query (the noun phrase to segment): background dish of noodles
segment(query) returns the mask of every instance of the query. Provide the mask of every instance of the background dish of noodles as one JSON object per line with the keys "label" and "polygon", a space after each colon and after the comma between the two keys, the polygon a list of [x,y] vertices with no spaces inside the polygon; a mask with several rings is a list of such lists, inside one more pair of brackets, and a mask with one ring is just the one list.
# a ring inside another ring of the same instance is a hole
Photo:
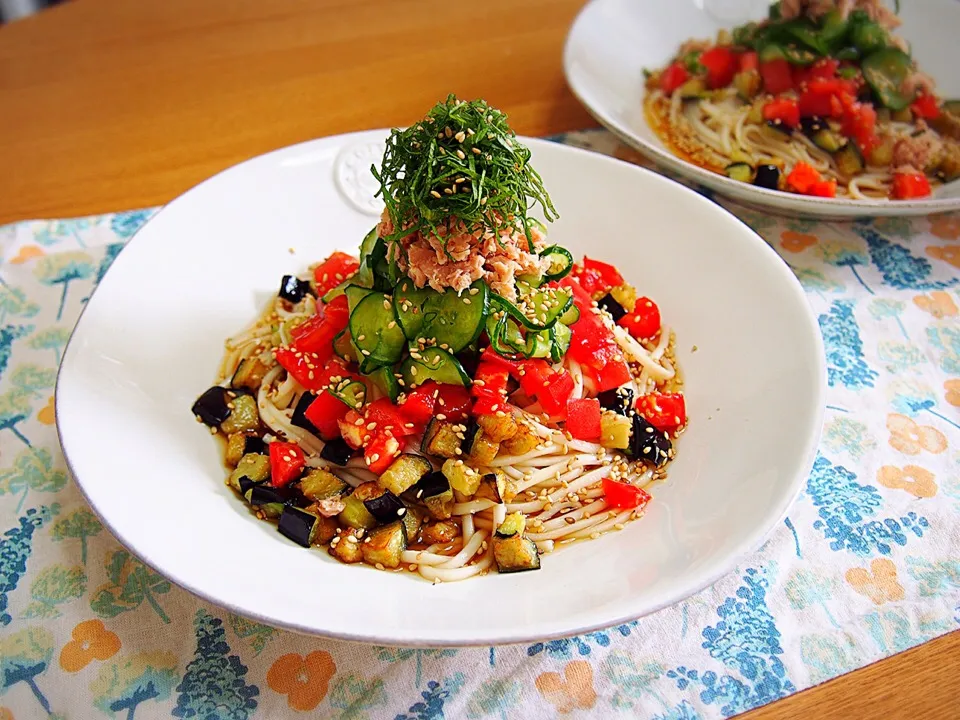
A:
{"label": "background dish of noodles", "polygon": [[508,643],[580,633],[643,615],[694,593],[728,571],[782,520],[812,464],[822,416],[825,369],[819,332],[797,280],[762,240],[732,216],[695,193],[651,173],[611,159],[538,140],[524,139],[561,215],[549,236],[579,257],[586,251],[615,263],[627,279],[656,301],[676,334],[690,421],[666,482],[659,484],[644,518],[619,532],[548,555],[541,571],[498,577],[496,582],[418,583],[398,574],[349,567],[286,541],[271,524],[257,521],[224,484],[220,451],[185,410],[211,381],[222,359],[224,339],[246,325],[275,296],[278,277],[339,249],[350,252],[375,220],[344,198],[333,179],[339,160],[378,146],[387,133],[373,131],[319,140],[264,155],[220,174],[167,205],[133,238],[94,293],[66,350],[57,388],[57,417],[64,453],[81,490],[115,536],[143,560],[186,589],[248,617],[292,630],[384,644],[433,646]]}
{"label": "background dish of noodles", "polygon": [[[815,198],[779,192],[735,181],[681,158],[668,148],[649,124],[644,107],[645,94],[643,69],[663,67],[684,41],[692,37],[715,37],[718,30],[765,16],[766,2],[718,3],[673,2],[666,0],[635,3],[624,0],[594,0],[581,11],[568,36],[564,54],[565,73],[570,87],[595,118],[624,141],[661,166],[742,203],[792,214],[839,218],[866,216],[921,215],[960,209],[960,184],[954,183],[936,191],[931,199],[900,201]],[[904,23],[896,32],[910,42],[916,62],[935,79],[942,97],[960,97],[960,79],[953,70],[960,62],[960,46],[955,45],[953,28],[960,26],[960,5],[952,0],[929,0],[925,2],[901,3],[900,17]]]}

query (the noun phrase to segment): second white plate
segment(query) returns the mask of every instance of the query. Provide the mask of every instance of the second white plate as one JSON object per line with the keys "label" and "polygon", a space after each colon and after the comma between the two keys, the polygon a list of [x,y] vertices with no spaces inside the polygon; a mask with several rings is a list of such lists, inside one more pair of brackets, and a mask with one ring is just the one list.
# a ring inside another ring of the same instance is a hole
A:
{"label": "second white plate", "polygon": [[[838,219],[871,216],[897,216],[922,215],[960,210],[960,194],[912,201],[867,201],[816,198],[769,190],[729,179],[681,159],[666,147],[645,119],[643,107],[644,88],[643,69],[654,69],[663,66],[687,38],[715,38],[717,31],[764,17],[769,3],[762,0],[593,0],[583,9],[570,30],[564,53],[564,73],[573,92],[595,117],[622,140],[662,166],[737,201],[785,213]],[[960,24],[960,4],[954,0],[928,0],[901,3],[902,27],[897,31],[909,41],[920,67],[934,77],[943,97],[960,97],[960,46],[956,42],[956,31]]]}

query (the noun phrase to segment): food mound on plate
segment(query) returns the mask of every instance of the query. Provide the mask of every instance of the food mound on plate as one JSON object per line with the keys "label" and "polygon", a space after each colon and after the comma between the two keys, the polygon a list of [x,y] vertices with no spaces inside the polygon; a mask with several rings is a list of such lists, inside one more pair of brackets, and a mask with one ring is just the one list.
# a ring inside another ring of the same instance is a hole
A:
{"label": "food mound on plate", "polygon": [[502,113],[481,100],[466,102],[450,96],[409,129],[391,131],[380,168],[372,168],[386,206],[380,221],[361,242],[358,257],[337,251],[300,276],[284,275],[276,299],[258,320],[227,342],[217,384],[205,391],[191,408],[197,419],[225,438],[228,483],[259,518],[277,522],[280,533],[301,546],[323,546],[339,561],[414,572],[433,582],[540,569],[541,557],[563,543],[600,536],[640,516],[651,499],[646,489],[664,475],[687,419],[673,336],[654,301],[639,294],[612,264],[588,258],[577,264],[567,249],[547,242],[546,228],[527,212],[537,207],[548,222],[558,216],[529,158]]}
{"label": "food mound on plate", "polygon": [[647,75],[645,109],[650,125],[677,155],[705,168],[763,188],[827,198],[912,200],[929,196],[934,185],[960,178],[960,101],[941,101],[933,80],[919,69],[907,43],[894,33],[900,19],[877,0],[784,0],[771,5],[768,19],[719,33],[715,41],[687,40],[667,66]]}

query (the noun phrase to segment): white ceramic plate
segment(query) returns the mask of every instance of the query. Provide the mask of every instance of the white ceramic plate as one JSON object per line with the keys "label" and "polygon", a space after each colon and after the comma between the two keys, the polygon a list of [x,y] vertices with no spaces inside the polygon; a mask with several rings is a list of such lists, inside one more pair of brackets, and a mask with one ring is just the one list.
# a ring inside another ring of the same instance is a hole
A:
{"label": "white ceramic plate", "polygon": [[741,222],[691,190],[624,162],[539,140],[527,141],[562,218],[551,229],[550,240],[618,264],[629,279],[657,301],[679,337],[678,356],[686,375],[690,428],[678,444],[679,456],[645,517],[617,533],[545,556],[542,571],[433,586],[413,576],[339,564],[319,550],[304,550],[281,537],[272,525],[256,520],[225,485],[219,447],[189,411],[196,396],[210,385],[221,356],[223,339],[251,321],[276,291],[280,277],[340,249],[354,252],[378,213],[367,171],[382,150],[382,130],[312,141],[255,158],[202,183],[161,210],[123,250],[90,301],[66,350],[57,386],[56,407],[62,446],[71,469],[91,505],[122,543],[174,582],[219,605],[270,624],[305,632],[384,644],[435,646],[516,642],[573,634],[638,617],[688,596],[732,569],[739,556],[757,547],[783,517],[810,469],[821,426],[825,373],[820,334],[797,280],[773,251]]}
{"label": "white ceramic plate", "polygon": [[[661,141],[645,119],[643,108],[643,70],[664,66],[685,39],[716,37],[717,31],[764,17],[769,3],[762,0],[593,0],[581,11],[568,36],[564,53],[564,70],[571,89],[596,119],[626,143],[666,168],[740,202],[789,214],[840,218],[919,215],[960,210],[960,181],[940,189],[934,198],[914,201],[823,199],[763,189],[705,170],[676,156]],[[960,97],[960,46],[956,42],[956,32],[960,25],[960,4],[954,0],[912,0],[901,3],[902,26],[897,32],[908,40],[921,69],[933,76],[943,97]]]}

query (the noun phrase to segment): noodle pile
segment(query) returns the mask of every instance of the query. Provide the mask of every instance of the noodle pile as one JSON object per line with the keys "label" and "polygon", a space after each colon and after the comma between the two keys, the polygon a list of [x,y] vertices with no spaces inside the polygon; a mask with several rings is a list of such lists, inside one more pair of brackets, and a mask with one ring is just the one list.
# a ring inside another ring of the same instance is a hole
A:
{"label": "noodle pile", "polygon": [[[748,121],[752,106],[739,99],[735,89],[718,90],[716,99],[684,100],[678,92],[668,97],[659,89],[649,90],[645,99],[646,111],[654,129],[666,143],[682,156],[701,166],[722,174],[727,166],[735,162],[745,162],[755,167],[766,164],[776,165],[782,170],[803,162],[815,168],[824,178],[837,180],[837,195],[859,200],[889,198],[893,179],[892,166],[867,166],[863,173],[848,177],[841,172],[833,155],[818,147],[805,135],[798,132],[788,135]],[[882,124],[885,133],[895,138],[908,137],[915,129],[911,123],[889,122]]]}
{"label": "noodle pile", "polygon": [[[521,512],[527,517],[527,537],[535,542],[541,553],[550,553],[558,545],[620,529],[642,513],[642,508],[625,510],[607,507],[602,486],[603,478],[621,480],[642,488],[665,476],[665,469],[627,460],[620,451],[604,449],[600,444],[573,439],[567,434],[548,425],[537,404],[513,411],[515,420],[533,432],[541,442],[531,451],[519,456],[498,455],[489,465],[490,471],[501,471],[507,480],[506,502],[498,504],[488,499],[473,499],[456,492],[452,518],[459,522],[460,534],[450,543],[403,551],[400,568],[412,571],[433,582],[451,582],[487,573],[495,565],[491,537],[508,513]],[[343,468],[318,457],[324,446],[322,439],[291,423],[292,411],[304,389],[275,360],[273,350],[290,341],[283,328],[315,314],[316,301],[310,294],[294,307],[279,299],[250,327],[228,340],[218,375],[218,383],[228,381],[245,358],[256,358],[269,368],[256,394],[261,421],[274,437],[300,444],[309,467],[326,469],[354,487],[377,478],[359,457],[353,457]],[[638,341],[601,314],[630,367],[635,398],[656,391],[681,390],[682,381],[675,362],[673,333],[664,325],[656,341]],[[591,391],[591,383],[574,360],[567,358],[563,364],[574,380],[573,400],[583,397]],[[417,442],[408,440],[407,452],[417,451]],[[373,383],[371,401],[379,396]]]}

